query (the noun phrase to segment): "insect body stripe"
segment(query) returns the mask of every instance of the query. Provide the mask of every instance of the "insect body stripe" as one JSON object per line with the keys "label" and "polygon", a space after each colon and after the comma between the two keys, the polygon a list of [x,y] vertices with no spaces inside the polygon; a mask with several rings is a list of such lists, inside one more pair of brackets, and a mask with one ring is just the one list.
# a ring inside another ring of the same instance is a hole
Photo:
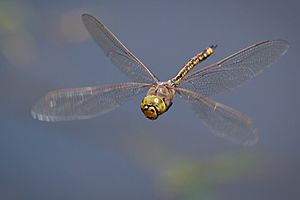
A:
{"label": "insect body stripe", "polygon": [[183,67],[172,80],[175,84],[178,84],[190,70],[191,70],[198,64],[207,58],[214,53],[214,48],[215,50],[216,46],[212,46],[199,53],[188,61]]}

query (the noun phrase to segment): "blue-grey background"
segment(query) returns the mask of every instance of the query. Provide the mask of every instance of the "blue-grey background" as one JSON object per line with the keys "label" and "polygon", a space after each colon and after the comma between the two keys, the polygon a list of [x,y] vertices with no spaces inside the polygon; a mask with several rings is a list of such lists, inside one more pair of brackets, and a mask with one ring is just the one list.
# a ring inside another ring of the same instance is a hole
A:
{"label": "blue-grey background", "polygon": [[[300,112],[299,77],[300,73],[299,58],[299,2],[294,0],[212,1],[168,1],[76,0],[70,1],[0,0],[0,187],[0,200],[103,199],[142,199],[146,200],[161,199],[257,199],[300,199],[299,150],[300,128],[299,118]],[[291,45],[289,51],[275,64],[254,80],[248,82],[231,92],[214,97],[214,99],[244,112],[251,117],[259,131],[260,139],[255,147],[244,147],[211,135],[194,113],[179,99],[175,99],[173,107],[157,121],[146,120],[138,108],[141,97],[108,114],[91,120],[59,123],[46,123],[31,119],[30,108],[36,100],[50,90],[127,81],[129,80],[113,66],[86,32],[79,16],[86,12],[100,18],[118,37],[133,52],[162,80],[170,79],[189,58],[210,45],[219,44],[215,54],[199,67],[212,63],[257,41],[280,38],[288,40]]]}

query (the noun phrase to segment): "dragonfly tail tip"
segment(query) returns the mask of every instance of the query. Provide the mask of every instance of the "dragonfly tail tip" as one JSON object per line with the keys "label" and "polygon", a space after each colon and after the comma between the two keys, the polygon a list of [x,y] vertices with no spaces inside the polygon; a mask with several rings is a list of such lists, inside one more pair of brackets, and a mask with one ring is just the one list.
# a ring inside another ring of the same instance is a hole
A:
{"label": "dragonfly tail tip", "polygon": [[218,45],[211,45],[210,48],[212,48],[214,51],[216,49]]}

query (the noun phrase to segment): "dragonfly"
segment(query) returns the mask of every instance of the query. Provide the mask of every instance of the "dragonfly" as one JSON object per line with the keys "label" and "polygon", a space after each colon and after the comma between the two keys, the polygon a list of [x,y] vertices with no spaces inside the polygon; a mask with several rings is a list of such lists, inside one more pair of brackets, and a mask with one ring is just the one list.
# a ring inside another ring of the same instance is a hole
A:
{"label": "dragonfly", "polygon": [[92,118],[103,114],[109,112],[141,94],[146,94],[140,104],[140,108],[147,119],[155,120],[170,108],[175,95],[179,96],[187,102],[202,121],[205,126],[214,134],[243,145],[252,145],[257,143],[258,137],[257,130],[248,116],[241,112],[213,100],[209,97],[230,90],[255,77],[272,64],[281,56],[287,52],[289,45],[287,41],[281,39],[261,41],[239,51],[215,63],[202,68],[187,75],[196,65],[205,60],[214,53],[217,46],[213,45],[200,52],[188,61],[174,77],[166,81],[161,81],[130,51],[117,38],[103,23],[94,17],[88,14],[82,14],[82,21],[91,36],[101,48],[105,54],[118,69],[122,71],[132,82],[78,88],[62,89],[51,91],[44,96],[32,107],[31,112],[33,118],[43,121],[58,121],[79,120]]}

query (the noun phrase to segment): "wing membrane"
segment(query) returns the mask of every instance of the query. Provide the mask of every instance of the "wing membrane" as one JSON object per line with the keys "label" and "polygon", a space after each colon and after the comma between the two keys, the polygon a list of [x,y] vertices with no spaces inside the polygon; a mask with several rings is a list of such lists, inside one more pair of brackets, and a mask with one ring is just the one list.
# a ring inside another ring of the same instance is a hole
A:
{"label": "wing membrane", "polygon": [[255,44],[236,53],[216,63],[195,72],[183,80],[180,86],[202,94],[206,96],[211,96],[233,88],[241,84],[246,81],[251,79],[256,76],[273,63],[282,55],[286,52],[289,46],[287,42],[283,40],[268,40],[270,41],[265,41]]}
{"label": "wing membrane", "polygon": [[138,82],[151,83],[159,81],[148,68],[136,57],[123,45],[105,25],[92,16],[87,14],[82,14],[82,20],[86,28],[90,34],[97,43],[102,49],[104,51],[105,55],[109,57],[113,64],[116,66],[133,81]]}
{"label": "wing membrane", "polygon": [[32,108],[31,112],[33,117],[42,121],[59,121],[78,120],[91,118],[108,112],[114,109],[122,104],[126,102],[133,97],[138,95],[147,90],[150,85],[146,84],[138,83],[123,83],[121,84],[117,84],[104,86],[90,87],[77,88],[69,89],[63,89],[50,92],[45,96],[40,99]]}
{"label": "wing membrane", "polygon": [[250,118],[244,114],[238,111],[224,105],[216,102],[209,98],[201,95],[192,91],[180,88],[177,88],[177,93],[187,101],[191,105],[193,110],[199,117],[203,121],[204,125],[208,127],[214,134],[225,138],[237,143],[245,145],[253,145],[257,143],[258,137],[256,130],[252,124]]}

